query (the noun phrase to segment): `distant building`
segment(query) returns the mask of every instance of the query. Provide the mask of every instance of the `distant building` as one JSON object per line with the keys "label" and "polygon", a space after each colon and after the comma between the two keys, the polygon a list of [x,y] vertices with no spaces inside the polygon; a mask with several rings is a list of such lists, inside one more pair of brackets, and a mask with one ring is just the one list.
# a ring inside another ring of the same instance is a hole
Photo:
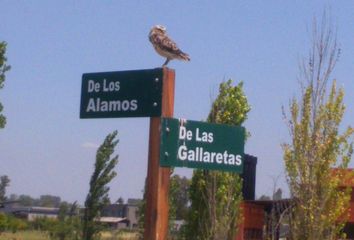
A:
{"label": "distant building", "polygon": [[127,203],[125,204],[111,204],[107,206],[105,206],[101,212],[101,217],[100,221],[102,222],[107,221],[111,221],[109,224],[110,226],[118,228],[130,228],[128,229],[136,228],[138,225],[138,213],[139,207],[142,201],[143,200],[137,199],[128,199]]}
{"label": "distant building", "polygon": [[[112,204],[105,206],[101,212],[101,216],[98,221],[113,228],[119,229],[123,228],[127,228],[132,229],[138,227],[138,213],[139,207],[142,201],[141,199],[128,199],[127,204]],[[12,202],[5,204],[0,205],[0,211],[7,214],[11,214],[17,217],[25,219],[29,221],[33,221],[37,218],[45,218],[57,219],[59,212],[59,208],[39,207],[27,207],[21,206],[17,201],[12,201]]]}
{"label": "distant building", "polygon": [[111,205],[104,206],[103,210],[101,212],[101,216],[107,217],[111,217],[124,218],[126,214],[125,215],[125,211],[126,205],[124,204],[109,204]]}
{"label": "distant building", "polygon": [[7,214],[12,214],[17,217],[25,219],[29,221],[33,221],[37,218],[43,218],[43,217],[55,219],[58,217],[59,209],[59,208],[38,207],[26,207],[20,206],[16,203],[14,204],[9,204],[0,209],[0,212],[3,212]]}

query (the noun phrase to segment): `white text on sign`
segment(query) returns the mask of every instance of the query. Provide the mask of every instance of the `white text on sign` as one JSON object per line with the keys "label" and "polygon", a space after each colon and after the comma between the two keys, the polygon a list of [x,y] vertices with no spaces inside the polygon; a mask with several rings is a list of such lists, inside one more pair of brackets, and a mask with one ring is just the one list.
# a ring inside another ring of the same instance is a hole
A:
{"label": "white text on sign", "polygon": [[[177,155],[179,160],[183,161],[187,160],[188,161],[202,162],[209,163],[214,163],[228,165],[235,165],[240,166],[242,163],[242,155],[237,155],[230,153],[226,150],[223,152],[211,152],[207,151],[202,147],[196,147],[189,150],[186,145],[181,145],[178,149]],[[202,143],[206,143],[210,144],[214,142],[214,135],[212,132],[202,131],[198,128],[195,129],[195,133],[191,130],[187,130],[185,126],[179,126],[179,139],[181,140],[194,141]]]}
{"label": "white text on sign", "polygon": [[120,90],[120,81],[110,82],[108,84],[106,79],[103,79],[102,86],[100,82],[97,82],[93,80],[89,80],[88,83],[88,93],[96,92],[97,93],[102,91],[103,92],[116,92]]}
{"label": "white text on sign", "polygon": [[[214,133],[208,132],[200,132],[199,128],[196,128],[195,137],[195,141],[200,142],[204,142],[211,143],[214,141],[213,134]],[[189,140],[189,141],[193,139],[193,133],[191,130],[187,130],[186,127],[182,126],[180,126],[179,133],[179,139],[181,140],[185,140],[183,139]]]}

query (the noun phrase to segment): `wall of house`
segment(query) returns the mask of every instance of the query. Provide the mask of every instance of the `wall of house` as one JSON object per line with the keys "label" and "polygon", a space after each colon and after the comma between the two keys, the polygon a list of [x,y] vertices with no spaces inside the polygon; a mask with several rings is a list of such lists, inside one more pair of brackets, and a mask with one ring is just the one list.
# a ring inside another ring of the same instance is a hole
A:
{"label": "wall of house", "polygon": [[28,213],[27,218],[28,221],[34,221],[36,219],[40,218],[44,218],[57,219],[58,215],[57,214],[53,214],[37,213]]}
{"label": "wall of house", "polygon": [[133,228],[137,227],[138,223],[138,215],[137,217],[138,208],[139,207],[135,206],[128,205],[127,208],[126,217],[129,221],[130,223],[129,227],[132,228]]}
{"label": "wall of house", "polygon": [[351,200],[350,204],[349,215],[348,222],[350,223],[354,223],[354,186],[352,189],[351,196]]}
{"label": "wall of house", "polygon": [[238,235],[236,236],[235,240],[262,240],[263,233],[264,219],[264,217],[265,219],[263,206],[258,205],[250,203],[247,203],[243,202],[241,206],[243,213],[243,220],[239,227]]}

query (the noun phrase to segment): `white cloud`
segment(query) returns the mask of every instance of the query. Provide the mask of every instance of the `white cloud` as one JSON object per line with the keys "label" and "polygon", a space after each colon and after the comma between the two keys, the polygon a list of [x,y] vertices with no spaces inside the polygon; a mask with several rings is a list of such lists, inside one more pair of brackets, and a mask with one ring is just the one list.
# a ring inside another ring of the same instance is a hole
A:
{"label": "white cloud", "polygon": [[100,146],[98,144],[90,142],[86,142],[82,144],[81,143],[81,147],[86,148],[96,149]]}

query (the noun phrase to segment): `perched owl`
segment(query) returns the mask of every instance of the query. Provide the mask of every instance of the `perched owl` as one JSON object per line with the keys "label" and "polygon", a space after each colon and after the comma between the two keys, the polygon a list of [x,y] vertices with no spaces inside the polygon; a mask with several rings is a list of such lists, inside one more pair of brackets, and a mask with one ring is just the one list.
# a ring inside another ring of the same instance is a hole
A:
{"label": "perched owl", "polygon": [[170,60],[175,59],[190,61],[189,55],[181,51],[173,40],[169,38],[169,37],[166,33],[166,29],[164,26],[160,25],[155,25],[150,31],[149,35],[149,39],[153,46],[157,52],[159,54],[164,57],[166,57],[166,60],[162,66],[166,66]]}

